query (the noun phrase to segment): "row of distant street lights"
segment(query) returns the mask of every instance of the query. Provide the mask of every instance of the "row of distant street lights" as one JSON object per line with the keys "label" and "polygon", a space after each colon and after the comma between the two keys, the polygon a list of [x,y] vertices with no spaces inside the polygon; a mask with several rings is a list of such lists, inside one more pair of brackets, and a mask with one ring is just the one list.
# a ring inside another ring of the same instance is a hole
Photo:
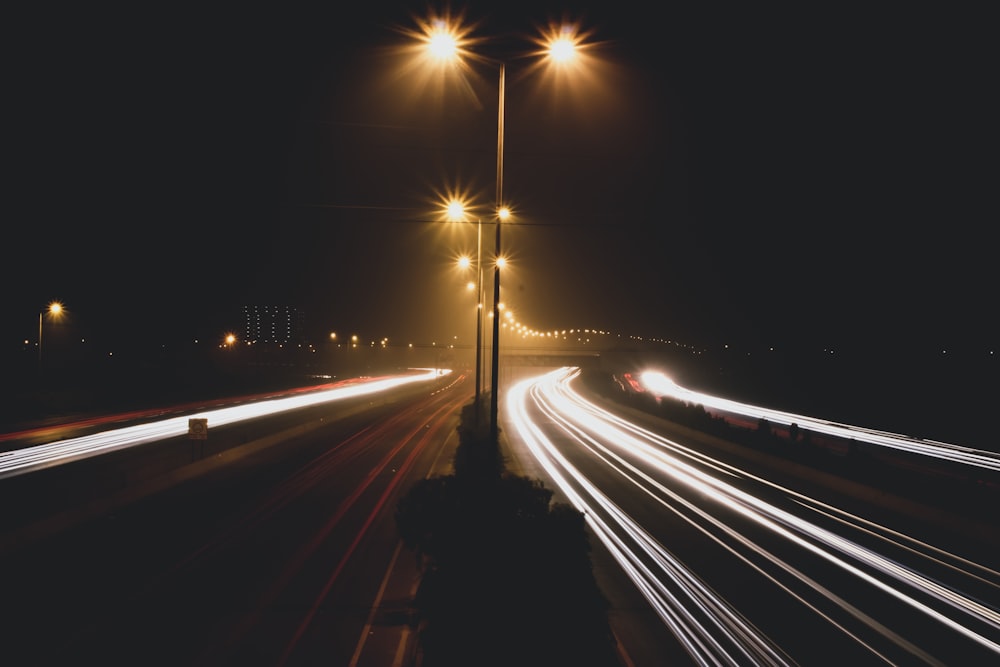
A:
{"label": "row of distant street lights", "polygon": [[[459,72],[470,60],[491,65],[498,68],[497,152],[496,167],[496,196],[492,222],[495,226],[494,272],[493,289],[490,415],[490,437],[496,442],[498,435],[498,429],[500,298],[500,270],[503,265],[501,238],[502,224],[512,219],[512,210],[503,200],[504,122],[506,71],[506,62],[478,54],[469,48],[479,41],[468,37],[472,29],[445,17],[434,17],[420,24],[418,33],[426,56],[439,65],[442,73]],[[537,52],[549,65],[565,65],[574,61],[582,45],[582,38],[574,25],[550,26],[548,33],[533,40],[540,47]],[[483,300],[482,219],[477,217],[478,244],[475,269],[477,273],[476,344],[476,388],[475,411],[478,426],[482,380],[482,332]],[[468,222],[467,203],[456,200],[447,202],[445,216],[448,221]],[[45,313],[56,319],[63,311],[62,303],[54,302],[39,314],[39,330],[38,353],[41,368],[43,321]],[[226,341],[231,346],[234,341]]]}
{"label": "row of distant street lights", "polygon": [[[500,293],[500,270],[503,264],[501,240],[502,223],[509,221],[513,214],[503,198],[504,118],[506,87],[506,62],[475,53],[468,47],[476,42],[468,36],[472,29],[451,21],[449,17],[433,17],[420,25],[420,36],[426,49],[425,54],[442,67],[441,72],[460,71],[470,61],[486,63],[498,68],[497,156],[496,165],[496,195],[494,213],[495,235],[493,297],[490,412],[490,438],[496,443],[498,432]],[[547,63],[555,65],[566,64],[575,60],[582,39],[573,25],[551,26],[548,34],[534,39]],[[477,428],[479,423],[482,364],[483,269],[482,262],[482,219],[477,217],[478,241],[476,264],[477,277],[476,344],[476,380],[475,413]],[[467,222],[465,202],[452,200],[447,203],[446,220]]]}

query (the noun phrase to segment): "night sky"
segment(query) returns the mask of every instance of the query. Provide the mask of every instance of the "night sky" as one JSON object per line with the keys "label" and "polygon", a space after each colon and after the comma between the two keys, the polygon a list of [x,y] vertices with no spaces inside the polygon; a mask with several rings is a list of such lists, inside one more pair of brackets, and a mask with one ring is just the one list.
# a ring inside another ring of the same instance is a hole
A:
{"label": "night sky", "polygon": [[[996,44],[984,6],[913,3],[667,3],[542,3],[453,4],[483,41],[479,52],[507,63],[503,196],[517,215],[502,237],[512,268],[504,274],[502,299],[526,325],[539,329],[587,327],[696,345],[839,347],[898,344],[985,354],[997,348],[995,243],[997,162]],[[78,325],[96,340],[222,336],[244,304],[292,305],[306,311],[312,330],[426,341],[470,333],[473,301],[453,260],[476,247],[476,226],[441,223],[435,207],[446,191],[473,195],[483,220],[484,252],[491,257],[496,169],[498,68],[474,63],[461,85],[406,66],[407,33],[429,14],[424,3],[373,3],[345,10],[343,3],[204,3],[117,6],[112,13],[86,4],[8,9],[3,260],[4,337],[8,342],[36,335],[38,313],[51,299],[61,299]],[[534,69],[532,36],[567,17],[587,36],[587,70],[574,78],[553,79]]]}

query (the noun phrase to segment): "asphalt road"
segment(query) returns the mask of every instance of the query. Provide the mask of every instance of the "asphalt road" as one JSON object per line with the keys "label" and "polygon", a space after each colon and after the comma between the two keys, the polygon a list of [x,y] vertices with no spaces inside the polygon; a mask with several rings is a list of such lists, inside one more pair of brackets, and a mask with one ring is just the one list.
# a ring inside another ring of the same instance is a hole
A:
{"label": "asphalt road", "polygon": [[[466,376],[455,376],[421,388],[318,407],[235,427],[212,438],[239,441],[239,446],[206,452],[191,449],[195,443],[176,438],[143,450],[159,470],[112,493],[123,471],[137,472],[136,453],[122,453],[32,475],[32,484],[2,485],[7,515],[3,559],[5,572],[3,642],[4,661],[12,665],[303,665],[307,664],[370,665],[411,664],[416,650],[409,606],[418,580],[415,557],[401,550],[392,515],[397,498],[418,478],[449,473],[460,406],[471,399],[473,388]],[[8,517],[44,494],[57,497],[14,520]]]}
{"label": "asphalt road", "polygon": [[[411,603],[419,577],[414,555],[401,549],[391,513],[399,497],[416,479],[451,472],[459,408],[472,398],[470,378],[458,375],[427,387],[321,406],[224,428],[203,444],[177,437],[134,452],[119,453],[0,483],[0,499],[8,509],[0,523],[0,548],[7,580],[4,597],[4,647],[13,664],[192,665],[418,665]],[[683,561],[700,565],[701,575],[768,635],[780,637],[791,661],[810,665],[835,655],[854,664],[879,664],[870,651],[845,642],[841,631],[825,628],[823,644],[813,638],[821,603],[806,615],[790,590],[775,594],[758,566],[732,562],[718,543],[614,473],[571,439],[563,440],[570,459]],[[970,554],[996,553],[996,526],[984,526],[859,485],[722,441],[623,406],[605,402],[601,405],[631,421],[753,473],[843,509]],[[610,616],[626,665],[686,664],[691,655],[596,538],[593,559],[598,582],[612,604]],[[517,435],[510,408],[504,404],[502,438],[509,470],[558,486]],[[856,582],[820,567],[813,572],[833,577],[835,594],[863,593]],[[517,381],[548,369],[505,369],[504,392]],[[751,524],[745,531],[777,554],[784,548]],[[738,524],[742,518],[730,512],[726,523]],[[995,581],[985,595],[995,596]]]}
{"label": "asphalt road", "polygon": [[[516,466],[558,490],[555,497],[585,512],[595,533],[594,563],[599,583],[612,602],[612,622],[631,663],[638,666],[701,664],[695,656],[725,664],[943,664],[988,664],[1000,655],[1000,531],[978,511],[963,514],[937,504],[931,483],[922,499],[899,497],[881,486],[849,479],[833,468],[805,465],[765,451],[711,436],[597,396],[578,380],[568,384],[584,398],[578,402],[557,386],[529,385],[522,402],[507,406],[507,437]],[[986,607],[965,617],[957,609]]]}

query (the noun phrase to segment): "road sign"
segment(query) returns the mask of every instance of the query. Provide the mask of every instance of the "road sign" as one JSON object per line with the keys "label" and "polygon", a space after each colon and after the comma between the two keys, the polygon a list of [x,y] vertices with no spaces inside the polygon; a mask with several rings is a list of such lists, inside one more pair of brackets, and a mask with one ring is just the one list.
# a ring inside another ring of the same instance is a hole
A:
{"label": "road sign", "polygon": [[189,439],[196,440],[207,440],[208,430],[207,418],[189,418],[189,429],[188,433]]}

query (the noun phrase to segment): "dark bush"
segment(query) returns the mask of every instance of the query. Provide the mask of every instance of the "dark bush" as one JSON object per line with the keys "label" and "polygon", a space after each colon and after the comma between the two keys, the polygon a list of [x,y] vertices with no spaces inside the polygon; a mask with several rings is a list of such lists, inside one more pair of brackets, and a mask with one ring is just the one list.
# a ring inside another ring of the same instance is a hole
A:
{"label": "dark bush", "polygon": [[583,667],[610,667],[620,665],[607,616],[609,606],[592,575],[589,537],[583,515],[570,505],[552,502],[553,493],[541,481],[506,473],[496,445],[471,426],[475,414],[471,408],[463,410],[454,474],[419,481],[398,503],[395,518],[402,541],[419,559],[423,575],[414,602],[423,667],[535,665],[571,664]]}

